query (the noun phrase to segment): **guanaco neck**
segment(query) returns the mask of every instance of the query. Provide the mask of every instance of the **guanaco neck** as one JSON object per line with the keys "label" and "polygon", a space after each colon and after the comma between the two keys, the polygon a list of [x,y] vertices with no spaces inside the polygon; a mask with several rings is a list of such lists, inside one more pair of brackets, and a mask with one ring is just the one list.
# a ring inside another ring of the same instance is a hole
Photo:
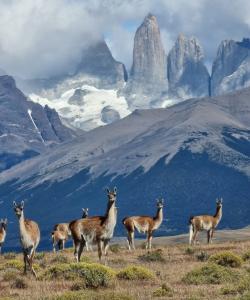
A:
{"label": "guanaco neck", "polygon": [[216,212],[214,216],[215,220],[216,218],[217,225],[219,223],[222,217],[222,206],[220,206],[216,208]]}
{"label": "guanaco neck", "polygon": [[153,218],[155,223],[161,223],[163,219],[163,207],[159,208],[157,208],[156,216]]}
{"label": "guanaco neck", "polygon": [[115,202],[113,201],[114,202],[109,202],[107,208],[106,214],[105,215],[105,219],[103,223],[108,227],[110,225],[111,225],[115,226],[116,222],[117,214],[117,210],[115,206]]}
{"label": "guanaco neck", "polygon": [[20,234],[24,236],[26,233],[27,235],[27,232],[25,226],[24,212],[22,210],[21,216],[19,218],[19,224]]}

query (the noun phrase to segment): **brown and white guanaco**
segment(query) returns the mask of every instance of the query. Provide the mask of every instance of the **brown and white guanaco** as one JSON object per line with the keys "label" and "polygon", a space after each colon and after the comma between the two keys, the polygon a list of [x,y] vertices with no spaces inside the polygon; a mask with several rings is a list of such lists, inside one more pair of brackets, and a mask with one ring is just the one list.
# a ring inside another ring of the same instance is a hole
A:
{"label": "brown and white guanaco", "polygon": [[113,236],[114,229],[116,225],[117,217],[117,209],[115,205],[117,194],[117,190],[115,187],[113,191],[107,190],[108,201],[107,206],[106,212],[104,216],[96,216],[78,220],[76,221],[72,221],[69,226],[71,231],[74,242],[75,248],[74,254],[77,262],[79,262],[81,257],[82,252],[87,243],[90,245],[97,244],[98,250],[98,257],[101,262],[103,251],[106,256],[110,240]]}
{"label": "brown and white guanaco", "polygon": [[[53,251],[56,252],[56,247],[57,245],[59,250],[64,250],[65,246],[65,243],[68,239],[70,235],[71,237],[71,232],[69,228],[69,223],[60,223],[55,225],[53,230],[51,233],[52,242],[53,246]],[[88,208],[82,208],[82,219],[86,218],[88,215]],[[86,245],[87,251],[88,249],[88,245]]]}
{"label": "brown and white guanaco", "polygon": [[24,257],[24,274],[26,274],[27,270],[27,262],[29,266],[33,275],[36,277],[36,273],[33,267],[33,261],[35,254],[35,252],[40,240],[40,232],[38,224],[36,222],[24,218],[24,200],[23,202],[22,200],[20,204],[17,204],[14,200],[13,204],[15,213],[18,218],[19,222],[20,238],[22,248]]}
{"label": "brown and white guanaco", "polygon": [[212,240],[215,229],[218,225],[222,217],[222,207],[223,199],[222,198],[216,200],[216,212],[214,216],[209,215],[191,216],[189,220],[189,244],[195,244],[198,232],[201,231],[207,231],[207,242],[208,244],[212,242]]}
{"label": "brown and white guanaco", "polygon": [[127,238],[129,250],[134,249],[135,249],[134,237],[135,229],[140,233],[143,233],[147,235],[146,248],[150,250],[152,246],[152,244],[153,232],[159,228],[163,220],[163,211],[164,201],[165,200],[161,199],[157,201],[157,211],[155,217],[145,216],[133,216],[124,218],[122,222],[124,225],[126,229],[127,233]]}
{"label": "brown and white guanaco", "polygon": [[5,241],[6,235],[7,223],[7,219],[1,219],[0,222],[0,253],[1,255],[2,246]]}

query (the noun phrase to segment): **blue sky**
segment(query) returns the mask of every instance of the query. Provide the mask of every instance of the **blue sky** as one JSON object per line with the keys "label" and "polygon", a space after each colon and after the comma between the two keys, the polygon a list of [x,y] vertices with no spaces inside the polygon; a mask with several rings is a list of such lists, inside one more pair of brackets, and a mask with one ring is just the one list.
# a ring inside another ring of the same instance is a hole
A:
{"label": "blue sky", "polygon": [[80,60],[83,49],[101,37],[105,36],[115,58],[125,63],[128,70],[132,63],[133,40],[135,31],[146,15],[150,12],[156,15],[161,31],[162,39],[166,52],[170,50],[180,32],[188,36],[196,36],[204,49],[205,59],[209,65],[211,65],[220,42],[225,39],[231,39],[240,40],[244,37],[249,37],[250,13],[250,1],[246,0],[188,0],[66,0],[1,0],[0,5],[0,68],[4,69],[11,74],[23,77],[43,77],[54,76],[72,70]]}

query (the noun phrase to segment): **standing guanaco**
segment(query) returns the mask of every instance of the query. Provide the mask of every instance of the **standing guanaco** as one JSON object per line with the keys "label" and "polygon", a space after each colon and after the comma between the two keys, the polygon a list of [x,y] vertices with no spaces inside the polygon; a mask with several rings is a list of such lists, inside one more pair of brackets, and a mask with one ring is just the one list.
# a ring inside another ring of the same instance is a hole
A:
{"label": "standing guanaco", "polygon": [[24,274],[26,274],[27,270],[27,262],[29,266],[33,275],[36,277],[36,273],[33,267],[33,261],[36,249],[39,243],[40,239],[40,232],[38,224],[36,222],[24,218],[24,200],[23,202],[22,200],[20,204],[17,204],[14,200],[13,204],[15,213],[18,218],[19,222],[20,238],[22,248],[24,257]]}
{"label": "standing guanaco", "polygon": [[155,217],[145,216],[135,216],[127,217],[122,220],[122,222],[126,229],[128,235],[127,238],[129,250],[134,249],[135,249],[134,236],[135,229],[140,233],[146,233],[147,237],[146,245],[146,249],[151,249],[152,245],[152,242],[153,232],[159,228],[163,220],[163,209],[164,201],[164,199],[157,200],[157,211]]}
{"label": "standing guanaco", "polygon": [[[57,245],[59,250],[64,250],[65,246],[65,243],[68,239],[70,235],[71,237],[71,232],[69,228],[69,223],[59,223],[54,226],[54,229],[51,234],[52,241],[53,247],[53,251],[56,252],[56,245]],[[88,215],[88,208],[82,208],[82,217],[83,219],[87,217]],[[88,249],[88,245],[86,245],[87,251]]]}
{"label": "standing guanaco", "polygon": [[77,262],[79,262],[81,255],[86,243],[91,244],[97,244],[99,260],[101,261],[103,250],[106,256],[109,243],[112,238],[117,219],[117,209],[115,205],[117,193],[117,189],[115,187],[113,191],[107,190],[108,201],[106,213],[104,216],[98,216],[82,219],[76,221],[72,221],[69,226],[71,231],[74,242],[75,248],[74,254]]}
{"label": "standing guanaco", "polygon": [[207,242],[208,244],[212,242],[212,240],[215,229],[218,225],[222,217],[222,207],[223,199],[222,198],[216,200],[216,212],[214,216],[209,215],[191,216],[189,220],[189,243],[190,245],[195,243],[196,241],[197,235],[199,231],[203,231],[203,230],[207,231]]}

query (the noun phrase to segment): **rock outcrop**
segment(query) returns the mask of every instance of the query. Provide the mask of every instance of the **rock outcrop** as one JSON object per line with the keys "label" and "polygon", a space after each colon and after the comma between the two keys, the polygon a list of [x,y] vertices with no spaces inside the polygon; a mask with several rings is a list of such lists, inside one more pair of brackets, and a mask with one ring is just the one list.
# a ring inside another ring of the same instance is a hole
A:
{"label": "rock outcrop", "polygon": [[180,34],[177,39],[174,46],[170,51],[168,55],[168,72],[169,90],[169,94],[174,97],[181,98],[203,97],[209,95],[209,83],[210,77],[207,69],[203,61],[204,56],[203,51],[197,39],[193,37],[189,39],[182,34]]}

